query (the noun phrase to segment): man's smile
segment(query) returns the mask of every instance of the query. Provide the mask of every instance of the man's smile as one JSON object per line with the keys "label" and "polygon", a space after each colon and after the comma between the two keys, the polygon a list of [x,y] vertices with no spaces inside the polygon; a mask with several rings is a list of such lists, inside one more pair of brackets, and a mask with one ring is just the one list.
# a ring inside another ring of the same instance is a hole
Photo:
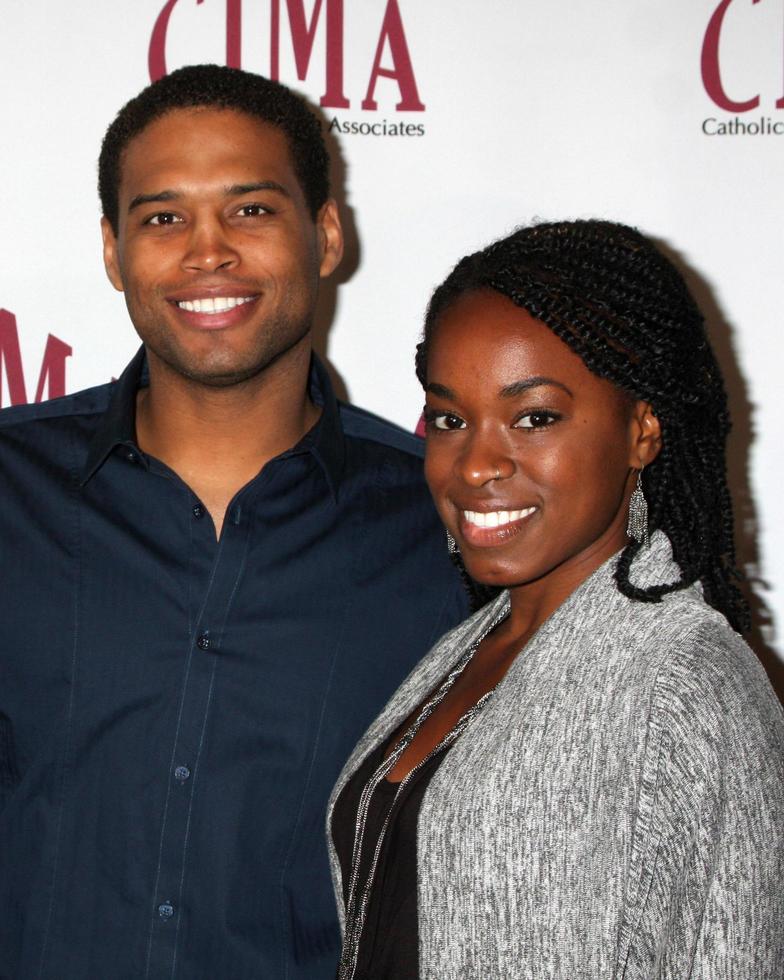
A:
{"label": "man's smile", "polygon": [[233,296],[227,297],[219,296],[217,297],[207,297],[200,299],[175,301],[175,305],[184,310],[197,313],[213,314],[225,312],[245,303],[253,302],[257,296]]}

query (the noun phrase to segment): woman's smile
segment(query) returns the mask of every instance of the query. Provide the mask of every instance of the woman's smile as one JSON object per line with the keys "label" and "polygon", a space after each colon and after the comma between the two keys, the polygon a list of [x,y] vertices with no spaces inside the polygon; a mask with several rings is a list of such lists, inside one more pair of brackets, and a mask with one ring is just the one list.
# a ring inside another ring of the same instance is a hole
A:
{"label": "woman's smile", "polygon": [[444,310],[433,330],[428,359],[426,418],[427,426],[426,474],[443,521],[456,540],[469,574],[478,581],[519,591],[536,581],[537,595],[545,595],[545,605],[555,603],[626,543],[626,519],[633,475],[640,465],[638,443],[644,406],[611,383],[591,373],[580,358],[544,324],[494,290],[476,290],[463,294]]}
{"label": "woman's smile", "polygon": [[535,505],[514,509],[478,510],[460,510],[459,515],[461,536],[475,547],[493,547],[506,544],[512,537],[522,530],[523,526],[539,510]]}

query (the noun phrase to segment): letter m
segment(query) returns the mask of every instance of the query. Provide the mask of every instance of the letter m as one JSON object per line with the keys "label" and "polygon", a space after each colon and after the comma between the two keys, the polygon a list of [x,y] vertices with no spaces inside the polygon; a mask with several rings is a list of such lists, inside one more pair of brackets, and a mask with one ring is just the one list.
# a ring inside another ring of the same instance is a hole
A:
{"label": "letter m", "polygon": [[[326,90],[320,101],[320,106],[334,108],[350,108],[350,103],[343,93],[343,0],[326,0]],[[318,23],[324,0],[316,0],[309,23],[304,8],[304,0],[286,0],[286,4],[294,52],[297,77],[304,82],[308,72]],[[280,0],[271,0],[271,28],[270,77],[277,82],[280,78]]]}
{"label": "letter m", "polygon": [[[28,400],[26,390],[16,317],[5,309],[0,309],[0,407],[2,407],[2,382],[4,373],[10,405],[26,404]],[[72,347],[50,334],[47,339],[35,396],[35,403],[43,401],[45,388],[49,398],[59,397],[65,394],[65,361],[72,353]]]}

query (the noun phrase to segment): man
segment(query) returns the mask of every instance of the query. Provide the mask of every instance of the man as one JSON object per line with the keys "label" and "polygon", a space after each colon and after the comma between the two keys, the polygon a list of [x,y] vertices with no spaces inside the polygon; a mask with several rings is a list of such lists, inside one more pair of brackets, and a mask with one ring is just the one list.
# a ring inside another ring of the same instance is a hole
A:
{"label": "man", "polygon": [[466,611],[424,484],[416,439],[360,411],[336,404],[325,370],[311,354],[310,333],[319,280],[341,260],[342,238],[335,202],[328,198],[327,161],[318,121],[287,88],[237,70],[202,65],[183,69],[150,86],[122,110],[104,138],[99,170],[105,266],[111,283],[122,292],[144,346],[117,383],[0,414],[1,534],[5,557],[0,602],[5,637],[0,662],[0,977],[56,980],[333,978],[339,945],[322,824],[328,791],[356,739],[419,655]]}

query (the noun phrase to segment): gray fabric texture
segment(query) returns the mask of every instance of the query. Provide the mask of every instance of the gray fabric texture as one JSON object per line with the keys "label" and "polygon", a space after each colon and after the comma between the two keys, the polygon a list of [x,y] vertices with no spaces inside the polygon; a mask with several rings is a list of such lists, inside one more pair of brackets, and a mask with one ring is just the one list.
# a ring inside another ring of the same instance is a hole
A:
{"label": "gray fabric texture", "polygon": [[[581,585],[543,625],[518,656],[483,712],[452,748],[428,788],[420,811],[417,841],[421,980],[578,980],[584,978],[618,980],[784,980],[784,714],[755,655],[693,586],[652,605],[627,599],[616,589],[613,558]],[[448,634],[421,661],[359,743],[336,784],[329,807],[361,760],[392,732],[429,693],[508,598],[505,594]],[[633,580],[640,585],[677,577],[668,539],[659,531],[633,567]],[[342,918],[340,871],[331,847],[332,869]]]}

